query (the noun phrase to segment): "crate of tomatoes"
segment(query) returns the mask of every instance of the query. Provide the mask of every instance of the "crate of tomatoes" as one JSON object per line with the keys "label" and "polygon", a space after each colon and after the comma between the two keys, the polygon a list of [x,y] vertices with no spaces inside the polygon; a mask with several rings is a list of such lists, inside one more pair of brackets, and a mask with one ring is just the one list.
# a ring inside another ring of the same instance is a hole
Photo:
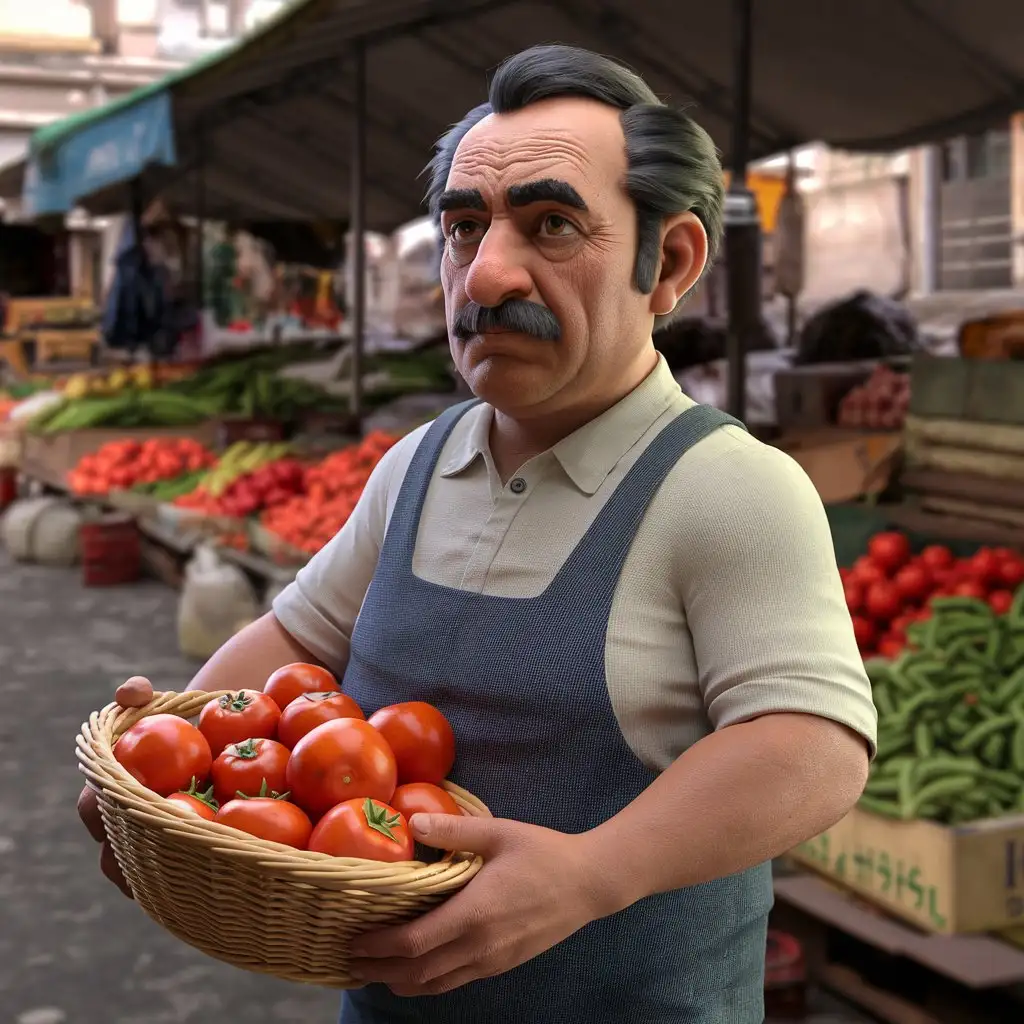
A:
{"label": "crate of tomatoes", "polygon": [[426,850],[414,845],[407,821],[414,812],[490,815],[480,800],[446,780],[455,760],[455,738],[447,719],[429,703],[409,702],[380,709],[368,718],[326,669],[297,663],[275,671],[263,690],[160,692],[143,708],[127,710],[114,703],[91,716],[77,739],[80,767],[97,793],[108,838],[136,900],[153,919],[181,939],[209,955],[243,968],[293,981],[344,989],[356,985],[348,972],[348,942],[362,932],[415,918],[463,887],[482,865],[479,856]]}
{"label": "crate of tomatoes", "polygon": [[884,529],[869,538],[866,552],[847,567],[840,568],[847,604],[851,613],[858,643],[864,656],[898,657],[907,646],[906,630],[911,624],[929,619],[933,613],[931,602],[934,597],[970,597],[985,601],[997,615],[1005,614],[1013,603],[1015,590],[1024,583],[1024,554],[1004,547],[979,547],[970,554],[958,554],[956,549],[937,543],[923,543],[900,531]]}

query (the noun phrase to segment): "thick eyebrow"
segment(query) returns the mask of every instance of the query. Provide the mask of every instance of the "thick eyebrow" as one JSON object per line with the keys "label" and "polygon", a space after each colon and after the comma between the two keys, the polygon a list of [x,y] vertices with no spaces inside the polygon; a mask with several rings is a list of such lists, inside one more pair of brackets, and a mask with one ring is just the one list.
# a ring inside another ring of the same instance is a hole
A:
{"label": "thick eyebrow", "polygon": [[552,202],[584,212],[588,210],[587,205],[576,189],[567,182],[556,179],[544,179],[523,184],[510,186],[507,191],[508,203],[514,207],[521,207],[541,202]]}
{"label": "thick eyebrow", "polygon": [[446,212],[454,210],[467,209],[486,211],[487,207],[481,192],[476,189],[451,189],[445,191],[439,196],[437,207],[439,212]]}

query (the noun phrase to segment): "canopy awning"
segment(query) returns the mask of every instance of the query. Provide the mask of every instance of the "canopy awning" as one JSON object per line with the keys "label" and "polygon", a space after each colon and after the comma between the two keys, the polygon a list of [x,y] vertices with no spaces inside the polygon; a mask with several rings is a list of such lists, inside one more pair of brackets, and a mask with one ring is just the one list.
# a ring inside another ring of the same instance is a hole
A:
{"label": "canopy awning", "polygon": [[[170,207],[186,213],[197,206],[197,168],[204,165],[203,195],[207,216],[231,220],[347,220],[350,200],[349,163],[355,95],[348,55],[359,41],[367,44],[367,226],[387,231],[421,213],[422,170],[436,136],[485,96],[488,72],[505,56],[540,41],[561,41],[608,53],[634,66],[666,100],[689,105],[728,157],[731,143],[733,50],[730,4],[663,0],[304,0],[237,46],[111,105],[43,128],[34,139],[25,193],[44,206],[81,204],[97,214],[128,208],[127,179],[140,171],[146,195],[162,192]],[[818,0],[755,0],[753,31],[750,157],[765,156],[812,140],[850,149],[889,150],[987,127],[1024,107],[1024,7],[1019,0],[880,0],[823,4]]]}

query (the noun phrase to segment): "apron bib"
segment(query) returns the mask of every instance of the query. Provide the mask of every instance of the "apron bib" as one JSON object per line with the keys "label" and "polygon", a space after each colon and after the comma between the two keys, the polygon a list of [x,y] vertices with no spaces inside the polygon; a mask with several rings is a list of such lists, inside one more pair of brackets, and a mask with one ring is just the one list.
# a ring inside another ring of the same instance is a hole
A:
{"label": "apron bib", "polygon": [[[610,703],[605,676],[605,643],[610,610],[621,570],[643,516],[666,475],[690,447],[721,426],[737,422],[711,407],[693,406],[665,427],[631,468],[544,593],[524,599],[481,595],[431,583],[413,575],[412,562],[422,508],[440,453],[456,422],[474,402],[448,409],[426,432],[401,487],[375,572],[354,629],[343,689],[370,715],[387,704],[419,699],[436,705],[453,724],[458,755],[451,779],[485,801],[493,814],[574,834],[591,829],[619,812],[656,778],[626,744]],[[772,900],[771,867],[765,864],[733,876],[641,900],[624,911],[591,924],[538,957],[506,973],[437,997],[403,998],[376,984],[345,994],[342,1024],[761,1024],[767,919]]]}

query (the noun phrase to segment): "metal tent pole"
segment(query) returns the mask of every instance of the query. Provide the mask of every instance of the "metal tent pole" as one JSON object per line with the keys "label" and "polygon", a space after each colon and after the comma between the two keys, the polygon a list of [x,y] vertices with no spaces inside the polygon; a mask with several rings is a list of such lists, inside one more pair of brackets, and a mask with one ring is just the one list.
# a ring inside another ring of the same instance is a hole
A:
{"label": "metal tent pole", "polygon": [[195,262],[196,284],[196,298],[199,334],[201,339],[205,298],[205,253],[204,236],[207,200],[206,189],[206,132],[204,126],[200,124],[196,136],[197,158],[195,187],[196,219]]}
{"label": "metal tent pole", "polygon": [[731,180],[726,202],[725,251],[727,265],[728,315],[727,351],[728,365],[728,411],[742,421],[746,410],[746,358],[750,338],[759,327],[761,311],[761,247],[760,226],[756,201],[746,182],[749,152],[752,46],[752,0],[732,0],[734,41],[734,115],[732,137]]}
{"label": "metal tent pole", "polygon": [[353,144],[351,168],[351,205],[350,222],[352,274],[351,319],[351,416],[361,424],[362,410],[362,370],[365,335],[365,204],[367,103],[366,98],[366,54],[364,44],[357,43],[354,54],[354,99]]}

